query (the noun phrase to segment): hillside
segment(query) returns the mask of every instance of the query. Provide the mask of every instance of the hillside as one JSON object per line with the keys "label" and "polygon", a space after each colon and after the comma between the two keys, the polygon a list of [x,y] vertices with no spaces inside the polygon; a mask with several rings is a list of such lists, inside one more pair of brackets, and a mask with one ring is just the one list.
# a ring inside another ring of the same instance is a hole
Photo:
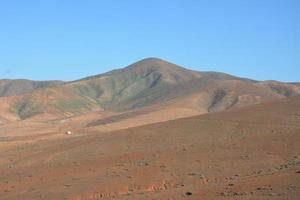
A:
{"label": "hillside", "polygon": [[[0,102],[7,104],[5,112],[0,109],[0,117],[5,118],[4,113],[14,114],[18,119],[26,119],[42,115],[52,119],[70,117],[96,111],[123,113],[141,109],[148,107],[159,107],[159,105],[164,105],[163,109],[182,108],[193,114],[220,111],[243,106],[300,94],[300,85],[270,81],[260,82],[216,72],[201,72],[189,70],[163,60],[155,58],[149,58],[137,62],[127,67],[102,74],[62,84],[57,84],[50,87],[27,87],[26,93],[15,97],[8,101],[5,97],[0,98]],[[11,90],[11,93],[19,94],[20,90]],[[178,114],[178,118],[182,117]]]}
{"label": "hillside", "polygon": [[107,133],[102,132],[102,128],[91,130],[83,128],[70,136],[57,131],[49,132],[39,136],[31,136],[32,132],[23,126],[14,132],[24,132],[23,136],[17,137],[13,134],[1,137],[0,156],[0,195],[2,200],[33,199],[67,199],[74,200],[97,199],[118,199],[122,200],[141,199],[193,199],[197,200],[224,199],[232,200],[241,199],[254,199],[258,200],[275,199],[286,199],[297,200],[300,194],[300,148],[299,144],[300,118],[300,96],[296,96],[271,102],[253,105],[222,112],[208,114]]}
{"label": "hillside", "polygon": [[10,96],[23,94],[34,90],[46,87],[52,86],[59,85],[63,83],[62,81],[34,81],[21,79],[17,80],[13,80],[3,79],[1,80],[0,81],[0,97]]}

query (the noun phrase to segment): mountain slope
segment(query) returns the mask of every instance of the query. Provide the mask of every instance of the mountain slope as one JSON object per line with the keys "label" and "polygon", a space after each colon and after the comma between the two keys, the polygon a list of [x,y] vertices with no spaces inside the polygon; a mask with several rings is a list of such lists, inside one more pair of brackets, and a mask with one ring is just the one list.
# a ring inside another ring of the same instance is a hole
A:
{"label": "mountain slope", "polygon": [[131,65],[123,69],[113,71],[102,75],[85,78],[85,79],[68,84],[66,86],[74,90],[78,95],[87,96],[98,101],[101,106],[105,109],[115,109],[119,110],[136,108],[137,107],[141,107],[152,104],[160,100],[162,97],[166,99],[172,96],[168,93],[176,93],[178,97],[183,91],[175,90],[179,86],[183,86],[189,82],[201,79],[221,80],[226,79],[233,78],[232,76],[214,73],[204,73],[188,70],[162,60],[153,58],[145,59]]}
{"label": "mountain slope", "polygon": [[[209,114],[176,120],[107,133],[103,133],[101,129],[90,131],[86,129],[79,130],[73,135],[65,135],[58,131],[51,132],[41,136],[32,136],[31,130],[23,129],[24,135],[20,137],[9,136],[1,138],[0,153],[0,193],[1,199],[8,200],[31,199],[60,199],[83,200],[87,199],[128,200],[143,199],[147,200],[158,199],[174,199],[178,200],[195,199],[225,199],[229,200],[244,199],[264,200],[269,199],[299,199],[300,193],[300,148],[299,144],[300,136],[300,96],[249,106],[228,111]],[[18,133],[23,132],[15,129]]]}
{"label": "mountain slope", "polygon": [[58,85],[64,83],[61,81],[34,81],[21,79],[17,80],[13,80],[3,79],[4,80],[0,80],[0,97],[6,96],[10,96],[23,94],[37,89],[51,86]]}
{"label": "mountain slope", "polygon": [[[295,95],[300,94],[300,85],[270,81],[261,82],[237,77],[226,74],[214,72],[201,72],[189,70],[157,58],[148,58],[135,63],[125,68],[71,82],[60,84],[54,86],[41,88],[16,97],[10,101],[10,110],[5,111],[14,113],[21,119],[25,119],[40,115],[50,115],[54,118],[62,118],[87,113],[93,111],[104,111],[125,112],[153,106],[163,104],[168,107],[163,107],[163,109],[182,108],[188,107],[193,113],[197,112],[200,113],[220,111],[232,108]],[[0,103],[4,101],[1,97]]]}

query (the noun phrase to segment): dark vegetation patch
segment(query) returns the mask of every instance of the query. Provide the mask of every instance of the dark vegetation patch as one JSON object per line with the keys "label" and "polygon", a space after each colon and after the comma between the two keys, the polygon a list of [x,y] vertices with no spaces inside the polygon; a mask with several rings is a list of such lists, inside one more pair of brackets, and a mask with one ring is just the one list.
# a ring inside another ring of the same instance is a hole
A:
{"label": "dark vegetation patch", "polygon": [[286,97],[293,96],[295,94],[294,91],[284,86],[280,85],[270,85],[271,90],[276,93]]}
{"label": "dark vegetation patch", "polygon": [[88,124],[87,123],[87,127],[91,127],[96,126],[108,124],[118,122],[128,118],[133,117],[140,115],[144,113],[143,111],[138,111],[134,112],[130,112],[124,113],[117,115],[108,117],[92,122]]}
{"label": "dark vegetation patch", "polygon": [[226,95],[227,94],[226,91],[222,90],[219,89],[219,90],[214,91],[213,94],[212,100],[210,106],[208,107],[208,111],[213,111],[217,105],[218,104],[219,104]]}
{"label": "dark vegetation patch", "polygon": [[75,100],[65,101],[64,100],[56,101],[55,104],[56,108],[63,112],[79,112],[85,110],[91,110],[93,106],[94,105],[90,102],[85,100],[77,99],[73,99]]}
{"label": "dark vegetation patch", "polygon": [[22,100],[18,102],[13,106],[13,111],[15,112],[20,119],[25,119],[31,117],[35,115],[40,114],[40,112],[35,109],[38,107],[33,101],[29,100]]}

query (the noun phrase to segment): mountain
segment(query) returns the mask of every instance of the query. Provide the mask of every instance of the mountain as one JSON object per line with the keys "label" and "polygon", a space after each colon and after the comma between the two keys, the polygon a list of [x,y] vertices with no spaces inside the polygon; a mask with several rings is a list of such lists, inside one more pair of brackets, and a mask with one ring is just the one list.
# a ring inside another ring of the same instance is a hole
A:
{"label": "mountain", "polygon": [[34,81],[21,79],[17,80],[13,80],[3,79],[1,80],[0,81],[0,97],[18,95],[23,94],[34,90],[46,87],[52,86],[59,85],[63,83],[62,81]]}
{"label": "mountain", "polygon": [[[149,108],[151,112],[156,111],[161,115],[166,109],[169,114],[162,120],[167,120],[174,117],[178,118],[183,117],[182,109],[186,110],[184,116],[226,110],[232,108],[295,95],[300,94],[300,86],[295,84],[284,83],[273,81],[258,81],[237,77],[222,73],[214,72],[201,72],[189,70],[179,66],[157,58],[148,58],[137,62],[124,68],[70,82],[51,84],[51,86],[44,85],[40,83],[40,87],[28,86],[25,94],[21,94],[20,90],[12,90],[2,94],[20,94],[17,96],[0,98],[0,102],[4,108],[0,109],[0,117],[10,116],[13,115],[17,118],[24,119],[33,118],[39,116],[45,116],[52,119],[62,118],[75,116],[95,111],[121,113],[135,111],[142,109]],[[17,88],[23,87],[18,84]],[[10,120],[15,119],[11,116]]]}
{"label": "mountain", "polygon": [[300,82],[292,82],[289,84],[300,85]]}
{"label": "mountain", "polygon": [[[188,70],[171,63],[155,58],[148,58],[133,64],[123,69],[117,70],[101,75],[90,77],[67,84],[67,87],[71,88],[76,93],[82,96],[88,97],[98,102],[103,109],[124,110],[128,110],[142,107],[150,105],[183,95],[199,88],[193,88],[192,83],[197,82],[201,79],[201,84],[211,81],[233,79],[237,78],[221,73],[199,72]],[[188,89],[183,87],[189,84]]]}

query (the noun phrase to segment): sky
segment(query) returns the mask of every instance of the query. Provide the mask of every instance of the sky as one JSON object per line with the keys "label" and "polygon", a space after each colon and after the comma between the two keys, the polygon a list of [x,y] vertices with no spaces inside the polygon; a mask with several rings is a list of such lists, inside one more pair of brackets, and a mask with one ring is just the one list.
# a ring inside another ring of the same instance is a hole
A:
{"label": "sky", "polygon": [[217,71],[258,80],[300,81],[300,0],[147,0],[11,0],[0,0],[0,79],[8,78],[13,79],[22,78],[36,80],[75,80],[86,76],[98,74],[117,68],[124,67],[134,62],[147,57],[159,57],[187,68],[202,71]]}

